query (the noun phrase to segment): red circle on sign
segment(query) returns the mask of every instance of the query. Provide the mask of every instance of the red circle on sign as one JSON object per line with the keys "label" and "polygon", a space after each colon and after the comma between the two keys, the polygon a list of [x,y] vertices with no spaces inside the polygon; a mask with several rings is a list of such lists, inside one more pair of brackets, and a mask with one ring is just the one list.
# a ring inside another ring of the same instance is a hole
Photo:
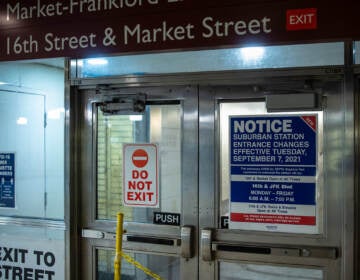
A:
{"label": "red circle on sign", "polygon": [[132,155],[132,161],[135,166],[139,168],[145,167],[148,162],[148,155],[146,151],[142,149],[138,149],[134,151]]}

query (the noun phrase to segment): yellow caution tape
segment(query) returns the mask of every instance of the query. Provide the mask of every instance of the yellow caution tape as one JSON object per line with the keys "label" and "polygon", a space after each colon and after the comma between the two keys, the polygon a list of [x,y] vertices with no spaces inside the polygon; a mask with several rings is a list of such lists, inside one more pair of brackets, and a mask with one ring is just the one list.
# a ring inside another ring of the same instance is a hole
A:
{"label": "yellow caution tape", "polygon": [[121,256],[128,262],[144,272],[146,274],[157,280],[162,280],[162,278],[158,275],[154,273],[150,270],[142,265],[142,264],[138,262],[130,256],[124,253],[125,252],[120,252]]}

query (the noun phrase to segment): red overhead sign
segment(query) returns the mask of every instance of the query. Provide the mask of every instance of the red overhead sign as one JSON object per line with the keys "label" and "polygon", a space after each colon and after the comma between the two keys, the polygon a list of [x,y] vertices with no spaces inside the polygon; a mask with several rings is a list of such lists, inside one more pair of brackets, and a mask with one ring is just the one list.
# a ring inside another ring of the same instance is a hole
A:
{"label": "red overhead sign", "polygon": [[156,0],[47,0],[5,0],[0,3],[0,60],[54,57],[71,57],[75,58],[150,51],[163,51],[205,48],[228,47],[238,47],[252,45],[269,45],[356,39],[360,39],[360,30],[357,23],[356,9],[360,4],[351,0],[345,0],[340,4],[332,0],[273,1],[263,0]]}
{"label": "red overhead sign", "polygon": [[287,10],[287,30],[302,30],[313,29],[317,29],[317,9],[315,8],[311,8],[309,9],[303,9]]}

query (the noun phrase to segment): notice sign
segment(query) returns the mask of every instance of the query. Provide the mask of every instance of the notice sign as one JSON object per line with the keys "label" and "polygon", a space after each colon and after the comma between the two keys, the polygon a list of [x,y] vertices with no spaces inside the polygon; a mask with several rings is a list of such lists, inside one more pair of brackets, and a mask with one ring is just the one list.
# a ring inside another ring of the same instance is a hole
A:
{"label": "notice sign", "polygon": [[0,153],[0,208],[15,208],[15,153]]}
{"label": "notice sign", "polygon": [[230,117],[230,179],[231,186],[230,203],[230,229],[240,229],[315,234],[319,232],[316,213],[317,136],[317,115],[300,115],[295,116],[275,115],[268,115],[264,116],[236,116]]}
{"label": "notice sign", "polygon": [[159,207],[158,165],[158,150],[156,144],[125,144],[123,148],[123,159],[124,163],[123,168],[123,192],[124,204],[125,206],[148,207]]}

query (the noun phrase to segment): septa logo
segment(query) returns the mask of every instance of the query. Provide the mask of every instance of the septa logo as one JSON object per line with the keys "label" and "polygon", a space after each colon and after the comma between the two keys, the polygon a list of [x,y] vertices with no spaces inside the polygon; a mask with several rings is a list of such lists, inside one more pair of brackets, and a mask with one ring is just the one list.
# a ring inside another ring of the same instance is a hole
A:
{"label": "septa logo", "polygon": [[286,29],[289,31],[300,30],[304,30],[317,29],[317,9],[315,8],[309,8],[307,9],[299,9],[287,10],[287,22]]}

